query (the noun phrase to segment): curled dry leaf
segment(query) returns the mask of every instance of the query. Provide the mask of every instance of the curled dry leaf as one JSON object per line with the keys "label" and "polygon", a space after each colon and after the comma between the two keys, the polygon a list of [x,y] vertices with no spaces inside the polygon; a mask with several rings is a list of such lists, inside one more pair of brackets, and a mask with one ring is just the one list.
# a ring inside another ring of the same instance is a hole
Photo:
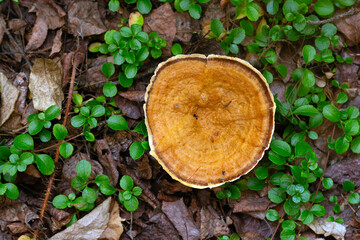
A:
{"label": "curled dry leaf", "polygon": [[33,27],[31,35],[29,40],[25,48],[26,51],[38,49],[44,42],[46,38],[48,30],[48,26],[46,21],[42,18],[41,17],[37,17],[34,27]]}
{"label": "curled dry leaf", "polygon": [[13,82],[13,83],[17,88],[20,92],[20,94],[18,99],[16,103],[17,111],[18,109],[19,114],[24,115],[26,111],[26,102],[28,90],[28,80],[26,74],[23,72],[21,72],[17,74]]}
{"label": "curled dry leaf", "polygon": [[62,38],[61,40],[62,34],[62,29],[59,29],[56,33],[56,35],[53,41],[53,44],[52,49],[50,55],[51,56],[56,53],[60,52],[62,45]]}
{"label": "curled dry leaf", "polygon": [[37,58],[34,62],[32,70],[30,75],[29,86],[30,91],[32,95],[33,99],[34,108],[40,111],[45,111],[49,107],[53,105],[57,105],[61,108],[64,97],[61,87],[61,70],[55,62],[49,59]]}
{"label": "curled dry leaf", "polygon": [[214,236],[227,235],[229,235],[230,231],[227,225],[223,219],[218,216],[214,216],[209,210],[210,209],[202,207],[201,212],[200,211],[201,219],[201,225],[200,229],[201,233],[201,239],[206,239],[210,238]]}
{"label": "curled dry leaf", "polygon": [[330,222],[325,218],[315,218],[313,222],[312,223],[307,225],[308,226],[317,234],[322,234],[326,237],[328,236],[332,236],[336,239],[341,240],[339,239],[343,240],[346,232],[346,227],[336,222]]}
{"label": "curled dry leaf", "polygon": [[14,19],[9,20],[8,25],[9,26],[9,30],[16,31],[18,31],[22,29],[27,25],[26,21],[25,21],[21,19],[14,18]]}
{"label": "curled dry leaf", "polygon": [[139,105],[120,96],[116,96],[114,99],[117,106],[125,116],[126,116],[133,119],[139,119],[143,115],[141,111],[141,107],[139,107]]}
{"label": "curled dry leaf", "polygon": [[[50,240],[60,240],[65,239],[72,240],[83,239],[94,240],[99,238],[107,228],[111,217],[110,210],[111,212],[111,197],[108,197],[103,203],[98,206],[88,214],[69,227],[63,231],[53,236]],[[116,219],[116,225],[118,225],[118,221],[121,225],[121,220]],[[117,235],[120,231],[117,230]]]}
{"label": "curled dry leaf", "polygon": [[187,239],[191,240],[200,238],[200,232],[198,228],[196,226],[193,219],[190,215],[188,210],[184,203],[182,198],[177,201],[173,202],[166,202],[164,201],[162,205],[162,210],[167,216],[181,235],[183,239]]}
{"label": "curled dry leaf", "polygon": [[87,1],[74,1],[69,7],[68,17],[69,23],[69,32],[76,36],[84,36],[97,35],[103,33],[107,30],[102,21],[101,20],[97,2]]}
{"label": "curled dry leaf", "polygon": [[99,240],[105,239],[108,240],[118,240],[122,234],[124,229],[122,223],[125,219],[122,219],[120,216],[119,209],[119,205],[116,200],[112,200],[112,203],[110,209],[110,218],[106,228],[99,238]]}
{"label": "curled dry leaf", "polygon": [[1,90],[0,88],[1,98],[0,119],[0,126],[4,124],[7,121],[14,110],[15,104],[17,100],[19,95],[19,91],[7,78],[4,74],[0,72],[0,82]]}

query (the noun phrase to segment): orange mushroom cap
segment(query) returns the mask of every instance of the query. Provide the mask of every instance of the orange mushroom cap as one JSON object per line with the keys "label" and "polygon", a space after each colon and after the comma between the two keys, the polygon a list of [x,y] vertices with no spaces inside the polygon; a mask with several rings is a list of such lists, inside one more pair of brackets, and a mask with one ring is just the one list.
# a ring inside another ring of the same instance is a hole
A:
{"label": "orange mushroom cap", "polygon": [[159,65],[147,89],[144,106],[145,116],[145,121],[149,134],[150,153],[173,178],[190,187],[198,188],[215,187],[229,181],[234,181],[254,168],[269,146],[274,129],[275,104],[267,82],[260,72],[245,61],[237,58],[213,55],[207,56],[195,54],[191,55],[179,55],[171,58]]}

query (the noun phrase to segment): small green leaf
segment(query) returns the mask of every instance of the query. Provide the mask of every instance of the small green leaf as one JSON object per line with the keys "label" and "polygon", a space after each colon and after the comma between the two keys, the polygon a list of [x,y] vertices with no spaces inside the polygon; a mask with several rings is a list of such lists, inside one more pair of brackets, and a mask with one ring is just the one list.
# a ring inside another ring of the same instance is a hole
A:
{"label": "small green leaf", "polygon": [[220,35],[223,31],[223,26],[222,22],[217,19],[212,19],[211,21],[210,28],[213,34],[217,37],[221,36]]}
{"label": "small green leaf", "polygon": [[89,178],[91,174],[91,165],[88,161],[84,160],[80,160],[76,166],[76,170],[79,177],[85,180]]}
{"label": "small green leaf", "polygon": [[330,104],[327,104],[323,109],[323,113],[324,117],[333,122],[337,122],[340,121],[340,116],[341,116],[340,112],[334,105]]}
{"label": "small green leaf", "polygon": [[124,72],[126,77],[130,79],[134,78],[137,74],[137,66],[132,64],[129,64],[125,69],[125,71]]}
{"label": "small green leaf", "polygon": [[346,93],[344,92],[340,92],[337,97],[336,103],[342,104],[347,102],[348,101],[348,97]]}
{"label": "small green leaf", "polygon": [[304,60],[306,64],[310,63],[314,58],[316,53],[316,51],[314,47],[310,45],[305,45],[302,50]]}
{"label": "small green leaf", "polygon": [[98,196],[98,191],[92,188],[87,187],[83,190],[82,195],[82,196],[87,203],[94,203],[96,200]]}
{"label": "small green leaf", "polygon": [[266,79],[268,84],[271,84],[273,81],[273,77],[272,73],[268,72],[270,71],[265,70],[263,73],[263,75]]}
{"label": "small green leaf", "polygon": [[114,97],[117,93],[117,89],[116,85],[110,82],[107,82],[103,87],[103,92],[106,97]]}
{"label": "small green leaf", "polygon": [[286,192],[284,191],[280,188],[273,188],[268,191],[268,197],[272,203],[273,202],[279,204],[283,202],[286,198]]}
{"label": "small green leaf", "polygon": [[246,15],[250,21],[257,21],[259,18],[259,7],[256,3],[252,2],[246,6]]}
{"label": "small green leaf", "polygon": [[125,26],[126,27],[122,27],[120,30],[121,37],[122,36],[126,38],[132,37],[133,34],[130,28]]}
{"label": "small green leaf", "polygon": [[350,145],[350,144],[345,137],[346,136],[341,136],[343,137],[338,138],[335,143],[335,149],[337,154],[342,154],[344,153],[349,149]]}
{"label": "small green leaf", "polygon": [[132,178],[131,177],[127,175],[123,175],[121,179],[120,180],[120,186],[123,190],[130,191],[134,187],[134,183]]}
{"label": "small green leaf", "polygon": [[348,202],[351,204],[356,205],[360,203],[360,195],[356,192],[352,193],[348,196]]}
{"label": "small green leaf", "polygon": [[324,17],[330,17],[334,12],[334,6],[332,2],[333,1],[327,0],[319,0],[315,3],[314,8],[315,11],[319,16]]}
{"label": "small green leaf", "polygon": [[274,209],[269,209],[266,213],[266,217],[268,220],[273,222],[274,221],[278,220],[280,218],[278,212]]}
{"label": "small green leaf", "polygon": [[360,136],[358,137],[357,137],[354,139],[353,140],[351,143],[351,150],[355,153],[359,154],[360,152]]}
{"label": "small green leaf", "polygon": [[128,125],[126,121],[122,116],[116,115],[112,115],[107,121],[108,126],[112,129],[115,130],[127,130],[129,129]]}
{"label": "small green leaf", "polygon": [[175,43],[171,48],[171,51],[174,56],[184,53],[183,52],[181,45],[179,43]]}
{"label": "small green leaf", "polygon": [[127,88],[131,86],[132,86],[133,80],[134,79],[130,79],[126,77],[124,73],[120,73],[118,77],[120,83],[122,87]]}
{"label": "small green leaf", "polygon": [[344,182],[342,186],[345,191],[353,191],[355,189],[355,185],[354,182],[348,180],[344,181]]}
{"label": "small green leaf", "polygon": [[189,12],[190,16],[194,18],[195,19],[200,19],[202,11],[201,6],[198,4],[194,4],[190,6]]}
{"label": "small green leaf", "polygon": [[71,124],[72,126],[78,128],[76,127],[80,127],[83,126],[86,122],[87,118],[81,115],[78,115],[71,118]]}
{"label": "small green leaf", "polygon": [[137,198],[133,196],[131,196],[130,200],[125,200],[123,204],[124,204],[124,206],[129,212],[133,212],[137,210],[139,204]]}
{"label": "small green leaf", "polygon": [[53,128],[53,135],[54,135],[56,139],[61,140],[65,139],[66,135],[67,137],[68,131],[64,125],[59,124],[55,124]]}
{"label": "small green leaf", "polygon": [[300,217],[302,222],[305,224],[309,224],[313,222],[314,218],[314,214],[308,210],[304,210],[301,215],[301,217]]}
{"label": "small green leaf", "polygon": [[329,48],[330,44],[330,40],[326,37],[317,37],[315,40],[315,46],[321,51],[325,50],[325,49]]}
{"label": "small green leaf", "polygon": [[28,165],[33,163],[35,159],[34,155],[32,153],[28,152],[25,152],[21,154],[20,159],[20,163]]}
{"label": "small green leaf", "polygon": [[333,180],[330,178],[324,178],[322,181],[322,183],[325,189],[331,189],[333,185]]}
{"label": "small green leaf", "polygon": [[330,23],[328,23],[324,24],[321,28],[321,34],[326,37],[330,37],[336,34],[337,30],[337,28],[334,24]]}
{"label": "small green leaf", "polygon": [[53,159],[50,156],[46,154],[38,154],[40,155],[36,155],[36,163],[39,170],[42,174],[46,175],[50,175],[54,172],[55,166]]}
{"label": "small green leaf", "polygon": [[116,191],[116,189],[112,186],[109,184],[101,184],[103,185],[99,185],[101,186],[99,187],[102,194],[110,196],[111,195],[115,193]]}
{"label": "small green leaf", "polygon": [[58,209],[63,209],[67,208],[70,202],[67,196],[60,194],[62,195],[59,195],[55,196],[52,202],[54,207]]}
{"label": "small green leaf", "polygon": [[12,183],[5,183],[6,187],[6,191],[5,193],[9,199],[15,200],[18,199],[19,195],[19,191],[16,185]]}
{"label": "small green leaf", "polygon": [[114,12],[118,11],[120,7],[119,0],[110,0],[108,4],[109,10],[113,11]]}
{"label": "small green leaf", "polygon": [[260,167],[255,170],[255,174],[256,176],[259,180],[263,180],[267,178],[268,176],[268,168],[263,166],[261,167]]}
{"label": "small green leaf", "polygon": [[145,150],[140,142],[133,142],[130,147],[129,150],[130,155],[134,160],[138,159],[144,154]]}
{"label": "small green leaf", "polygon": [[11,153],[8,147],[4,146],[0,146],[0,159],[5,160],[7,160],[11,154]]}
{"label": "small green leaf", "polygon": [[33,150],[34,148],[34,141],[32,137],[28,134],[20,134],[14,138],[14,146],[19,149],[26,150]]}
{"label": "small green leaf", "polygon": [[35,135],[39,133],[43,128],[43,122],[37,119],[34,119],[34,120],[30,122],[28,127],[28,131],[30,135]]}
{"label": "small green leaf", "polygon": [[74,177],[71,181],[71,186],[75,189],[79,191],[83,190],[86,186],[86,180],[85,180],[82,178],[78,176]]}
{"label": "small green leaf", "polygon": [[273,140],[270,145],[272,150],[273,151],[279,155],[285,157],[289,157],[291,154],[291,148],[289,144],[281,140]]}
{"label": "small green leaf", "polygon": [[251,177],[253,178],[249,178],[248,181],[247,186],[248,184],[249,189],[257,191],[262,190],[264,187],[264,181],[259,180],[255,177]]}
{"label": "small green leaf", "polygon": [[245,30],[241,28],[235,28],[231,30],[230,34],[230,38],[231,38],[233,43],[236,44],[240,44],[245,38]]}
{"label": "small green leaf", "polygon": [[326,210],[325,209],[322,205],[318,204],[314,204],[311,209],[310,211],[315,215],[319,217],[321,217],[325,215],[326,214]]}
{"label": "small green leaf", "polygon": [[351,120],[347,120],[345,123],[344,129],[346,134],[348,134],[350,136],[358,135],[359,133],[360,126],[359,125],[359,121],[354,119],[349,119]]}
{"label": "small green leaf", "polygon": [[59,152],[62,157],[67,158],[71,156],[73,152],[74,149],[71,143],[65,142],[61,144],[59,148]]}
{"label": "small green leaf", "polygon": [[138,0],[137,3],[137,7],[140,13],[144,14],[148,14],[151,10],[152,9],[152,5],[150,0]]}
{"label": "small green leaf", "polygon": [[93,107],[91,111],[91,116],[94,117],[100,117],[104,115],[105,113],[105,108],[101,105],[97,105]]}
{"label": "small green leaf", "polygon": [[306,116],[314,116],[318,114],[319,114],[319,112],[314,106],[310,105],[305,105],[298,107],[294,112],[293,110],[293,114],[296,114]]}
{"label": "small green leaf", "polygon": [[304,70],[304,77],[302,83],[305,87],[310,88],[314,86],[316,82],[315,77],[315,76],[311,70],[305,69]]}
{"label": "small green leaf", "polygon": [[50,121],[56,118],[60,113],[60,109],[57,105],[53,105],[51,106],[45,110],[45,119],[48,121]]}
{"label": "small green leaf", "polygon": [[296,235],[294,231],[289,229],[284,229],[286,230],[281,231],[280,235],[280,239],[283,240],[295,240]]}
{"label": "small green leaf", "polygon": [[102,67],[102,73],[108,78],[110,78],[115,72],[115,68],[114,64],[110,62],[107,62],[103,64]]}
{"label": "small green leaf", "polygon": [[296,225],[294,221],[292,220],[285,220],[284,222],[283,220],[282,227],[284,230],[287,229],[294,230],[296,227]]}

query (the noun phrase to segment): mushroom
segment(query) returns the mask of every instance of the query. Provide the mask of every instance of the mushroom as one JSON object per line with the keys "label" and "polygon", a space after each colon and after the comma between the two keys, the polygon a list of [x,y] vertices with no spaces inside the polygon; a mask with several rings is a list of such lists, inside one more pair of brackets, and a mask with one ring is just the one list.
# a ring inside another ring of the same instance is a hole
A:
{"label": "mushroom", "polygon": [[159,65],[154,74],[146,91],[144,108],[145,116],[145,121],[149,134],[150,153],[173,178],[190,187],[199,188],[215,187],[229,181],[234,181],[254,168],[262,157],[269,146],[274,129],[275,103],[266,80],[259,71],[241,59],[224,56],[211,55],[207,57],[203,55],[194,54],[192,55],[179,55],[171,58]]}

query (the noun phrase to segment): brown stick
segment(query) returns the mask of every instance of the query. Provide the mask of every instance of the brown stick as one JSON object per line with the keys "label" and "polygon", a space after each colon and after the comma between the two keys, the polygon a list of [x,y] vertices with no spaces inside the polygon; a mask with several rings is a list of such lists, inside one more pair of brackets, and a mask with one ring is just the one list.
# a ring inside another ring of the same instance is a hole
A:
{"label": "brown stick", "polygon": [[[64,118],[63,125],[66,126],[67,121],[71,102],[73,89],[76,71],[76,62],[74,62],[73,65],[71,79],[68,94],[67,104]],[[55,170],[54,172],[50,177],[47,187],[46,192],[39,216],[40,221],[42,221],[43,220],[47,204],[50,197],[51,190],[55,179]],[[56,150],[56,153],[54,161],[55,165],[58,163],[59,157],[59,146]],[[33,238],[35,238],[36,239],[39,233],[39,228],[37,228],[34,233]],[[61,144],[62,140],[58,140],[58,144]],[[75,56],[74,59],[76,59]]]}

